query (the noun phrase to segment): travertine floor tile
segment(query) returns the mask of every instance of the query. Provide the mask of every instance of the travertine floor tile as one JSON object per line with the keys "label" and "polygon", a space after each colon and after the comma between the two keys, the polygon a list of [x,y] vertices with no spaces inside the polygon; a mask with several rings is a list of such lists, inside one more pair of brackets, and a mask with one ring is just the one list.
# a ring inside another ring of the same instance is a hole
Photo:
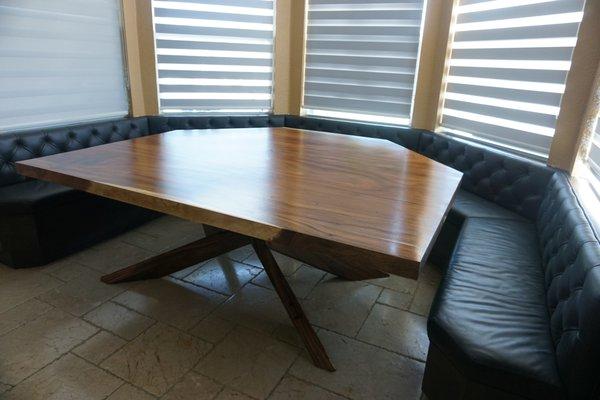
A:
{"label": "travertine floor tile", "polygon": [[320,388],[311,384],[302,381],[294,377],[288,376],[283,379],[269,398],[269,400],[344,400],[344,398],[338,395]]}
{"label": "travertine floor tile", "polygon": [[161,400],[211,400],[215,398],[223,388],[222,385],[208,378],[193,372],[190,372],[165,395]]}
{"label": "travertine floor tile", "polygon": [[288,345],[276,340],[269,336],[241,327],[235,329],[203,359],[196,368],[196,371],[245,394],[261,399],[265,399],[276,385],[297,356],[299,349]]}
{"label": "travertine floor tile", "polygon": [[0,383],[0,395],[1,395],[10,389],[11,389],[11,386],[3,383]]}
{"label": "travertine floor tile", "polygon": [[154,255],[154,253],[136,246],[123,242],[118,239],[112,239],[85,250],[73,256],[74,260],[90,268],[105,274],[110,273],[141,261]]}
{"label": "travertine floor tile", "polygon": [[353,337],[358,331],[367,317],[371,308],[376,301],[382,289],[376,286],[356,281],[346,281],[330,275],[318,284],[306,300],[301,301],[310,322],[315,325]]}
{"label": "travertine floor tile", "polygon": [[0,315],[0,336],[5,333],[22,325],[33,320],[53,308],[53,307],[48,304],[35,299],[31,299],[1,314]]}
{"label": "travertine floor tile", "polygon": [[[287,276],[291,275],[299,269],[302,264],[302,262],[292,258],[279,253],[273,251],[274,258],[275,258],[283,274]],[[263,269],[262,265],[255,252],[252,252],[252,254],[242,262],[252,265]]]}
{"label": "travertine floor tile", "polygon": [[227,388],[226,388],[214,399],[217,400],[254,400],[254,399],[244,394],[234,390]]}
{"label": "travertine floor tile", "polygon": [[218,343],[234,328],[235,324],[232,322],[219,317],[215,315],[210,315],[201,321],[193,328],[188,332],[191,334],[211,343]]}
{"label": "travertine floor tile", "polygon": [[243,286],[261,272],[261,269],[233,261],[225,257],[218,257],[201,266],[183,280],[218,292],[227,295],[231,295],[236,292]]}
{"label": "travertine floor tile", "polygon": [[410,306],[411,302],[413,298],[413,294],[399,292],[387,289],[384,289],[377,300],[377,302],[383,304],[400,309],[404,310],[408,310]]}
{"label": "travertine floor tile", "polygon": [[430,285],[435,286],[439,285],[443,276],[443,270],[435,265],[428,263],[426,263],[419,272],[419,277],[418,282],[424,282]]}
{"label": "travertine floor tile", "polygon": [[228,297],[194,285],[170,278],[143,281],[112,300],[113,301],[154,319],[184,330],[190,329]]}
{"label": "travertine floor tile", "polygon": [[257,286],[252,284],[248,284],[224,304],[216,310],[216,314],[228,320],[255,330],[271,333],[281,325],[291,325],[285,309],[277,295],[274,291]]}
{"label": "travertine floor tile", "polygon": [[69,257],[56,261],[44,266],[39,269],[42,272],[50,275],[61,280],[66,282],[71,280],[75,278],[81,274],[86,272],[89,269],[79,262],[75,261],[73,257]]}
{"label": "travertine floor tile", "polygon": [[[304,345],[301,337],[296,328],[291,324],[280,324],[275,330],[272,334],[273,337],[281,341],[303,349]],[[315,333],[319,328],[313,326]]]}
{"label": "travertine floor tile", "polygon": [[426,330],[427,318],[382,305],[376,304],[359,333],[357,338],[380,347],[414,358],[425,361],[429,344]]}
{"label": "travertine floor tile", "polygon": [[[287,281],[297,298],[306,298],[309,294],[326,273],[322,271],[306,265],[302,265],[296,272],[286,277]],[[266,273],[263,270],[253,281],[254,284],[273,290],[273,287]]]}
{"label": "travertine floor tile", "polygon": [[232,251],[226,254],[227,257],[235,261],[241,262],[248,258],[249,256],[253,254],[253,249],[251,245],[247,245],[247,246],[242,247]]}
{"label": "travertine floor tile", "polygon": [[428,316],[429,312],[437,290],[437,286],[423,282],[419,282],[412,302],[410,306],[410,311],[424,316]]}
{"label": "travertine floor tile", "polygon": [[205,262],[198,263],[179,271],[173,273],[169,275],[170,277],[182,280],[189,275],[195,271],[199,268],[204,264],[208,262],[209,261],[203,261]]}
{"label": "travertine floor tile", "polygon": [[189,242],[176,231],[168,231],[162,232],[158,235],[149,233],[139,229],[128,232],[122,235],[117,238],[121,241],[149,251],[155,254],[159,254],[163,252],[183,245]]}
{"label": "travertine floor tile", "polygon": [[85,322],[56,309],[51,309],[34,320],[19,327],[0,337],[0,381],[14,385],[56,359],[94,334],[98,329]]}
{"label": "travertine floor tile", "polygon": [[107,398],[107,400],[155,400],[156,398],[145,392],[129,384],[125,384],[120,387]]}
{"label": "travertine floor tile", "polygon": [[68,354],[51,364],[18,385],[6,395],[6,399],[11,400],[56,400],[75,399],[98,400],[104,399],[122,384],[120,380],[91,364],[71,354]]}
{"label": "travertine floor tile", "polygon": [[424,316],[428,315],[432,303],[443,275],[442,271],[437,267],[431,264],[425,264],[423,268],[421,269],[418,281],[417,289],[410,307],[410,311]]}
{"label": "travertine floor tile", "polygon": [[424,364],[385,350],[327,331],[320,331],[319,335],[337,370],[332,373],[314,367],[306,353],[299,357],[290,370],[290,374],[341,395],[357,400],[376,400],[419,399]]}
{"label": "travertine floor tile", "polygon": [[164,216],[141,226],[137,231],[152,235],[158,237],[167,235],[170,236],[177,235],[180,237],[185,237],[197,235],[204,235],[204,231],[202,225],[172,216]]}
{"label": "travertine floor tile", "polygon": [[[428,264],[421,269],[418,282],[395,277],[363,282],[346,282],[281,255],[276,255],[293,289],[302,302],[311,322],[326,329],[317,329],[337,369],[335,373],[322,372],[311,363],[299,337],[249,245],[222,256],[220,263],[238,265],[232,260],[246,264],[233,269],[228,281],[221,268],[199,264],[174,274],[172,278],[119,285],[105,285],[98,280],[102,274],[204,236],[201,225],[170,217],[164,217],[110,241],[45,267],[15,270],[0,264],[0,398],[68,400],[102,397],[111,400],[152,400],[165,393],[166,400],[205,398],[220,400],[253,400],[271,394],[271,399],[313,399],[340,400],[340,396],[356,399],[418,399],[424,364],[402,355],[424,359],[426,348],[425,318],[401,310],[407,310],[426,316],[442,276],[440,269]],[[91,364],[99,365],[124,379],[126,383]],[[180,281],[192,273],[195,284]],[[108,330],[133,340],[129,343]],[[235,294],[229,298],[214,291]],[[359,341],[346,337],[357,334]],[[92,324],[108,329],[98,331]],[[55,365],[64,365],[60,373]],[[345,336],[326,330],[336,330]]]}
{"label": "travertine floor tile", "polygon": [[385,278],[374,279],[366,281],[367,282],[384,288],[393,290],[397,292],[409,294],[413,294],[416,289],[417,283],[415,280],[402,277],[398,276],[390,275],[389,277]]}
{"label": "travertine floor tile", "polygon": [[107,302],[85,315],[84,319],[121,337],[128,340],[132,340],[142,332],[152,325],[155,321],[145,316],[130,310],[120,305],[111,302]]}
{"label": "travertine floor tile", "polygon": [[97,307],[114,296],[126,290],[129,284],[117,284],[109,285],[100,281],[102,274],[95,271],[90,270],[83,274],[57,288],[46,293],[38,297],[40,299],[76,316],[80,316]]}
{"label": "travertine floor tile", "polygon": [[127,343],[126,341],[106,331],[100,331],[84,343],[72,350],[73,353],[95,364],[100,364],[105,359]]}
{"label": "travertine floor tile", "polygon": [[63,284],[60,280],[38,271],[25,269],[17,270],[12,270],[6,267],[0,278],[0,314],[28,300],[55,288]]}
{"label": "travertine floor tile", "polygon": [[163,394],[195,365],[210,350],[211,345],[199,339],[168,326],[161,324],[156,324],[133,341],[116,352],[100,365],[128,382],[153,394],[159,396]]}

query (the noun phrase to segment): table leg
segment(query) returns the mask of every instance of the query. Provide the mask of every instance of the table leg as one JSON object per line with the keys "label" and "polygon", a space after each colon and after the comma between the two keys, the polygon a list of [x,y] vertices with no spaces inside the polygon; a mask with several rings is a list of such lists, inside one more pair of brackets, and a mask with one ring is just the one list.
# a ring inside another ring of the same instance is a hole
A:
{"label": "table leg", "polygon": [[336,371],[328,356],[325,349],[305,315],[303,310],[295,295],[284,277],[277,263],[270,250],[264,241],[256,239],[252,239],[252,245],[267,274],[286,310],[291,320],[301,337],[315,365],[320,368],[330,371]]}
{"label": "table leg", "polygon": [[155,279],[163,277],[201,262],[205,261],[241,247],[250,244],[250,238],[233,232],[225,231],[219,231],[199,240],[142,261],[138,263],[109,274],[102,276],[101,280],[106,283],[116,283],[134,281],[148,279]]}

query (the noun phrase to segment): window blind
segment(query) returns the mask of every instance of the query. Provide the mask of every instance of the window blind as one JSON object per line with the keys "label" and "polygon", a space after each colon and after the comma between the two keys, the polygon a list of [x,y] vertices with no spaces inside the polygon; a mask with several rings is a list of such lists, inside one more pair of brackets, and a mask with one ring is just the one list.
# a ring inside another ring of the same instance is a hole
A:
{"label": "window blind", "polygon": [[116,0],[89,0],[84,2],[69,0],[1,0],[0,5],[0,132],[29,128],[125,116],[129,108],[124,73],[122,51],[120,2]]}
{"label": "window blind", "polygon": [[543,158],[547,156],[553,135],[560,104],[582,13],[584,0],[461,0],[459,5],[443,111],[442,126],[449,131]]}
{"label": "window blind", "polygon": [[274,7],[272,0],[197,0],[165,1],[153,0],[160,107],[162,113],[201,112],[213,113],[224,112],[268,112],[271,108],[272,91]]}
{"label": "window blind", "polygon": [[381,0],[371,1],[349,0],[309,0],[304,102],[303,107],[307,114],[326,115],[386,122],[407,123],[410,117],[419,44],[423,4],[423,0]]}
{"label": "window blind", "polygon": [[[593,136],[592,143],[590,150],[589,159],[590,168],[600,183],[600,117],[599,115],[596,125],[595,132]],[[600,194],[600,187],[596,188],[597,189]]]}

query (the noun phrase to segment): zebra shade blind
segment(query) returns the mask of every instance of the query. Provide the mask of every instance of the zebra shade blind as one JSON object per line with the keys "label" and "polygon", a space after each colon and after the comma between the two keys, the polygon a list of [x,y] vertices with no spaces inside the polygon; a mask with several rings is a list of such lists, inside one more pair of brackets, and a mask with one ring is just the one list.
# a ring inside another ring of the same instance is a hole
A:
{"label": "zebra shade blind", "polygon": [[120,0],[93,0],[83,1],[61,0],[1,0],[0,5],[0,132],[120,117],[127,115],[129,110],[122,53]]}
{"label": "zebra shade blind", "polygon": [[407,123],[410,117],[423,11],[423,0],[380,0],[370,1],[348,0],[309,0],[306,64],[303,108],[307,114],[396,123]]}
{"label": "zebra shade blind", "polygon": [[443,112],[442,125],[446,130],[514,150],[543,158],[547,156],[554,133],[556,120],[567,74],[570,68],[571,57],[581,19],[584,0],[461,0],[459,5]]}
{"label": "zebra shade blind", "polygon": [[[593,136],[592,143],[589,156],[589,161],[591,169],[594,174],[598,180],[598,183],[600,183],[600,117],[599,115],[596,125],[595,132]],[[600,196],[600,186],[597,189]]]}
{"label": "zebra shade blind", "polygon": [[162,113],[202,112],[209,113],[257,113],[271,111],[272,82],[274,11],[273,0],[191,0],[171,1],[153,0],[160,108]]}

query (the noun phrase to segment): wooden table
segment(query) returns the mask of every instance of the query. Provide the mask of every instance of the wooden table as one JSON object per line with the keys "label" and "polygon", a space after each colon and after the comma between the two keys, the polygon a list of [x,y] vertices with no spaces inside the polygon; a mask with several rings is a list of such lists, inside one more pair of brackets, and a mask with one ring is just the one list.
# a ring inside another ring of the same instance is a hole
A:
{"label": "wooden table", "polygon": [[112,283],[161,277],[251,243],[316,365],[327,370],[335,370],[271,253],[273,249],[346,279],[356,280],[383,277],[390,273],[416,279],[450,207],[462,177],[461,173],[393,143],[383,140],[285,128],[254,128],[250,129],[193,130],[175,131],[19,162],[16,167],[20,174],[61,184],[102,196],[162,212],[204,224],[209,235],[205,238],[102,277],[103,282]]}

